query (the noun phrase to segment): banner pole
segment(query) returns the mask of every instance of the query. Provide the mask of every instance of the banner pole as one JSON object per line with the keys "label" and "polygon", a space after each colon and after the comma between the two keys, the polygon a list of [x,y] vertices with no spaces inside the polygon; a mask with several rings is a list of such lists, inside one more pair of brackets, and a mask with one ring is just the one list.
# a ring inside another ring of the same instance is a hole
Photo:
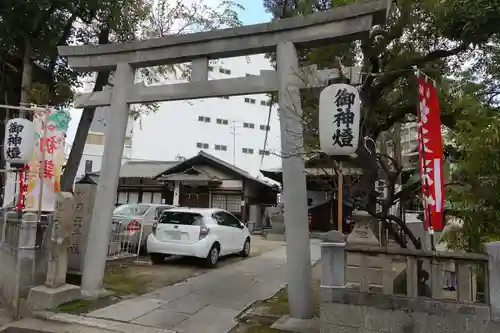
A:
{"label": "banner pole", "polygon": [[338,232],[343,235],[343,175],[339,164],[338,177],[338,191],[337,195],[338,207],[338,222],[337,220],[338,226]]}
{"label": "banner pole", "polygon": [[[429,235],[429,239],[432,251],[435,251],[434,237],[434,233],[432,225],[431,215],[429,209],[427,201],[427,196],[429,193],[429,186],[427,178],[427,165],[425,155],[425,149],[423,131],[423,127],[421,111],[420,106],[420,101],[417,102],[418,128],[420,137],[419,144],[420,154],[422,161],[424,177],[423,177],[426,193],[423,193],[424,213],[428,229],[427,234]],[[417,79],[419,78],[419,69],[415,66],[414,68]]]}
{"label": "banner pole", "polygon": [[48,109],[46,109],[43,115],[43,129],[42,140],[40,143],[40,148],[42,149],[41,153],[41,159],[38,172],[39,174],[39,181],[40,187],[38,201],[38,205],[37,220],[40,224],[41,220],[41,214],[43,207],[42,203],[43,203],[44,178],[45,174],[44,170],[45,170],[46,146],[47,125],[48,113]]}

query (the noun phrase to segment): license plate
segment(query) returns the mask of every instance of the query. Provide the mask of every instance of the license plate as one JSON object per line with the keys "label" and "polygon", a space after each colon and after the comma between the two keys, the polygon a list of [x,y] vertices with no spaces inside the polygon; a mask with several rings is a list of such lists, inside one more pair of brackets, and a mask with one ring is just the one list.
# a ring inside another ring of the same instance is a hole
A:
{"label": "license plate", "polygon": [[171,239],[176,240],[181,240],[181,232],[179,231],[171,231],[167,233],[169,234],[167,235],[169,235]]}

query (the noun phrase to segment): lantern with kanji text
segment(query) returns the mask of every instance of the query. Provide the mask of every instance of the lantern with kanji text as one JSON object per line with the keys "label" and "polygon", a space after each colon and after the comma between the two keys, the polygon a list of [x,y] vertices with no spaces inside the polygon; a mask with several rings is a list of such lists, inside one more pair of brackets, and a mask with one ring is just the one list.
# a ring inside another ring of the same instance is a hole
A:
{"label": "lantern with kanji text", "polygon": [[30,120],[22,118],[15,118],[10,120],[6,123],[4,142],[4,155],[6,162],[10,163],[11,166],[16,167],[20,167],[28,163],[31,159],[36,145],[35,138],[35,126]]}
{"label": "lantern with kanji text", "polygon": [[358,146],[360,123],[360,106],[361,106],[359,93],[355,87],[345,84],[333,84],[323,89],[320,95],[319,106],[319,132],[321,151],[328,155],[339,156],[343,155],[345,156],[352,155],[356,150]]}

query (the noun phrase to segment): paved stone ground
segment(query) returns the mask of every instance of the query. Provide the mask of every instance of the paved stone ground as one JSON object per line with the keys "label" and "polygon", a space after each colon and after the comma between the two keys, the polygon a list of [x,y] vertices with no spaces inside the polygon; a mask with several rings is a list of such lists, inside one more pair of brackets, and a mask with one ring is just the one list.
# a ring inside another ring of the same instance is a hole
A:
{"label": "paved stone ground", "polygon": [[[179,284],[163,288],[136,298],[124,301],[89,313],[87,317],[97,318],[175,331],[179,333],[227,333],[236,325],[236,317],[249,306],[256,301],[265,299],[275,293],[286,284],[286,259],[285,246],[256,257],[251,258],[212,271]],[[311,256],[312,263],[316,262],[320,256],[319,241],[311,240]]]}

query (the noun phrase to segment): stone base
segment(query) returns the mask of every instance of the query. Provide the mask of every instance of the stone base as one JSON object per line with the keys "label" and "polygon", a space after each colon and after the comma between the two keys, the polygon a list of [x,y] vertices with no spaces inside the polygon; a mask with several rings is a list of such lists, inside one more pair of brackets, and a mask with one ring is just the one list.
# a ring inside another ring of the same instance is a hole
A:
{"label": "stone base", "polygon": [[293,318],[287,315],[285,315],[276,321],[271,327],[273,329],[297,333],[308,333],[314,331],[319,331],[320,323],[318,319],[303,319]]}
{"label": "stone base", "polygon": [[38,310],[53,309],[60,305],[79,299],[81,299],[80,287],[73,285],[69,284],[65,284],[61,286],[56,288],[51,288],[43,285],[34,287],[30,289],[27,300],[27,303],[30,308],[34,310]]}
{"label": "stone base", "polygon": [[96,290],[86,290],[82,289],[81,292],[81,298],[84,300],[89,301],[93,301],[98,299],[101,298],[109,296],[113,294],[114,293],[103,288]]}

